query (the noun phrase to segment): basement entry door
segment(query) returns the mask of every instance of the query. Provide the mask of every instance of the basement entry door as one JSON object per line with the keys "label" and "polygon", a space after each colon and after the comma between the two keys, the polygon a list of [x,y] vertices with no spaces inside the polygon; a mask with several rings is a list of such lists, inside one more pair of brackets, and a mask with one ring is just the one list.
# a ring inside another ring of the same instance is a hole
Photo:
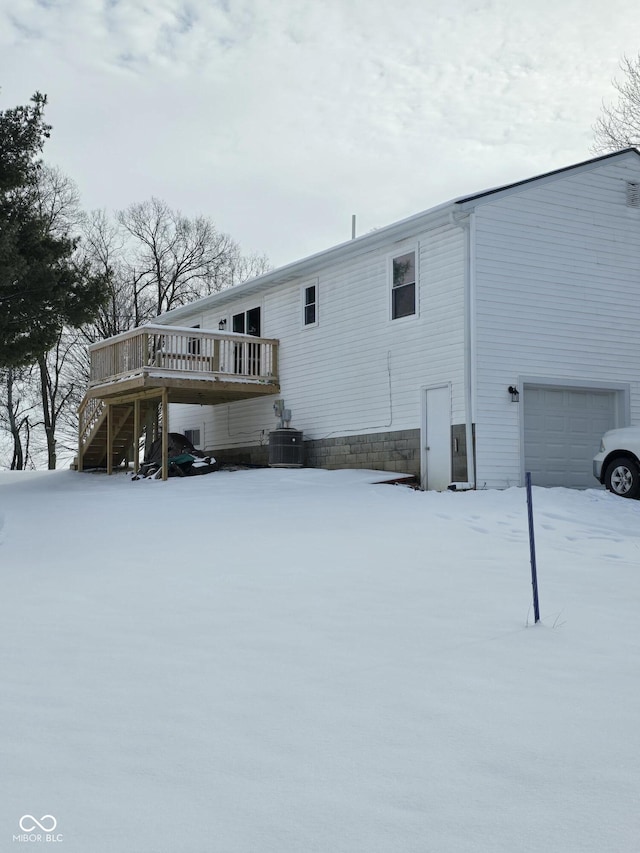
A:
{"label": "basement entry door", "polygon": [[432,490],[446,490],[451,482],[451,394],[450,385],[425,389],[424,404],[426,408],[422,438],[422,488]]}
{"label": "basement entry door", "polygon": [[617,391],[593,390],[573,387],[539,386],[525,385],[523,390],[524,420],[524,445],[525,471],[531,471],[533,484],[547,487],[560,486],[575,488],[597,488],[598,484],[592,474],[592,458],[598,452],[602,433],[616,427]]}

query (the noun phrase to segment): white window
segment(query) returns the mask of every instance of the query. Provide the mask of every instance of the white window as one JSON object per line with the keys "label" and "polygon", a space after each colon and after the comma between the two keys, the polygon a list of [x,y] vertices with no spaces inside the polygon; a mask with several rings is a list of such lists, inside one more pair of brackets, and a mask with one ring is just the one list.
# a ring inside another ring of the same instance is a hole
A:
{"label": "white window", "polygon": [[303,327],[317,326],[318,322],[318,286],[317,282],[303,285],[302,290],[302,297]]}
{"label": "white window", "polygon": [[198,427],[198,429],[188,429],[184,431],[185,438],[192,444],[194,448],[199,448],[201,443],[201,431]]}
{"label": "white window", "polygon": [[391,263],[391,316],[393,320],[417,314],[416,295],[416,251],[411,251],[392,258]]}

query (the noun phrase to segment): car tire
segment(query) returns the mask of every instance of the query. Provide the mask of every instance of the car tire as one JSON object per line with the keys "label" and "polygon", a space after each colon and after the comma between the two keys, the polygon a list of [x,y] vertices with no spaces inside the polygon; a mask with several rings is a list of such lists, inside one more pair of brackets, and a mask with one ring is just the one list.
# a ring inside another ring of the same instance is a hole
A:
{"label": "car tire", "polygon": [[626,457],[619,457],[612,460],[607,467],[605,475],[605,485],[608,490],[619,496],[627,498],[637,498],[640,494],[640,469],[634,461]]}

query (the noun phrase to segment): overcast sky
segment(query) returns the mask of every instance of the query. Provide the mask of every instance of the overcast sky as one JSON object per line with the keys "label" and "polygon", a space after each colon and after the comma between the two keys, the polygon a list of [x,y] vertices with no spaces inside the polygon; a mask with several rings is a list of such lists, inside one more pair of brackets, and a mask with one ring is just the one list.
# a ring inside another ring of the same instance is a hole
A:
{"label": "overcast sky", "polygon": [[0,110],[26,102],[36,89],[49,94],[48,121],[55,127],[44,156],[77,182],[85,209],[115,210],[156,196],[188,215],[205,214],[249,252],[264,253],[277,266],[347,240],[351,233],[351,214],[355,213],[360,234],[458,196],[528,177],[591,157],[592,127],[604,99],[613,99],[612,81],[623,53],[635,57],[640,50],[640,2],[633,0],[278,0],[0,0]]}

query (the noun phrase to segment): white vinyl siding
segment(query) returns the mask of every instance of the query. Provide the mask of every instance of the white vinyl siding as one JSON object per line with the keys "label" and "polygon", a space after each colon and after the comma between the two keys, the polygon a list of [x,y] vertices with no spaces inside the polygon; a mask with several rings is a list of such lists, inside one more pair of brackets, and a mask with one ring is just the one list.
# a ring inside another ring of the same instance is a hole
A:
{"label": "white vinyl siding", "polygon": [[[310,439],[421,427],[420,387],[451,381],[455,422],[463,422],[463,334],[464,242],[462,229],[449,225],[429,231],[407,245],[398,244],[397,255],[416,247],[418,253],[420,317],[408,324],[389,323],[388,247],[324,268],[317,277],[317,292],[322,294],[322,322],[310,336],[300,321],[301,289],[305,281],[291,281],[271,288],[262,294],[262,336],[279,339],[280,396],[292,413],[292,425]],[[171,429],[189,428],[189,419],[206,418],[206,450],[263,443],[276,425],[272,397],[200,409],[196,407],[171,407]],[[249,296],[225,304],[224,315],[232,316],[255,302]],[[216,327],[223,310],[219,307],[203,317],[203,328]]]}
{"label": "white vinyl siding", "polygon": [[585,380],[605,388],[617,382],[629,382],[632,392],[632,419],[640,419],[640,349],[637,345],[640,316],[640,210],[626,207],[626,181],[640,176],[640,167],[627,161],[619,163],[606,162],[593,170],[571,175],[540,186],[532,184],[511,195],[479,205],[476,214],[476,408],[478,487],[518,485],[521,481],[521,406],[512,402],[506,388],[524,375],[570,380]]}
{"label": "white vinyl siding", "polygon": [[[465,229],[434,215],[431,228],[408,219],[406,230],[395,226],[373,248],[354,240],[353,255],[343,246],[302,263],[304,274],[295,279],[296,265],[282,270],[287,280],[278,282],[276,270],[252,296],[246,290],[216,297],[202,315],[202,327],[217,329],[219,320],[254,307],[260,297],[263,336],[280,340],[280,396],[293,414],[292,424],[313,439],[420,427],[421,389],[451,383],[452,424],[464,424],[465,266],[469,260],[470,372],[478,488],[521,485],[524,460],[523,402],[513,403],[507,388],[533,376],[537,383],[615,392],[627,402],[618,422],[640,423],[640,211],[627,205],[627,184],[640,182],[640,159],[633,153],[549,176],[462,203],[462,210],[470,213],[471,255],[465,258]],[[188,428],[204,419],[206,449],[264,443],[275,424],[271,397],[184,413],[172,408],[172,428]],[[416,250],[418,314],[391,321],[389,260]],[[310,333],[301,317],[303,287],[314,278],[322,298],[322,323]],[[177,325],[190,323],[182,313]]]}

